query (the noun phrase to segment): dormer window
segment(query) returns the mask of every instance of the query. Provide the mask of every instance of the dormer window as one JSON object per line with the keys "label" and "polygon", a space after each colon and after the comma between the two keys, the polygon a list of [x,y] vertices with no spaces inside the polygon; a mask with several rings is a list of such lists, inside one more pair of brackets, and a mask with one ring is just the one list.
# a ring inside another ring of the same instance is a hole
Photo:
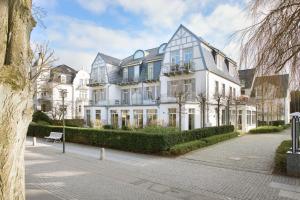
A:
{"label": "dormer window", "polygon": [[147,76],[148,80],[152,80],[153,78],[153,63],[148,63],[148,78]]}
{"label": "dormer window", "polygon": [[168,44],[165,43],[163,44],[159,47],[158,54],[163,54],[165,52],[166,46]]}
{"label": "dormer window", "polygon": [[229,61],[226,57],[225,59],[225,63],[228,71],[229,71]]}
{"label": "dormer window", "polygon": [[66,83],[66,75],[63,75],[63,73],[60,77],[61,84],[62,83]]}
{"label": "dormer window", "polygon": [[140,50],[137,50],[134,55],[133,58],[135,60],[141,58],[145,57],[144,56],[144,51]]}
{"label": "dormer window", "polygon": [[217,53],[213,48],[212,53],[212,55],[215,62],[216,64],[217,61],[216,56],[217,58]]}
{"label": "dormer window", "polygon": [[125,68],[123,70],[123,80],[128,80],[128,70],[129,69]]}

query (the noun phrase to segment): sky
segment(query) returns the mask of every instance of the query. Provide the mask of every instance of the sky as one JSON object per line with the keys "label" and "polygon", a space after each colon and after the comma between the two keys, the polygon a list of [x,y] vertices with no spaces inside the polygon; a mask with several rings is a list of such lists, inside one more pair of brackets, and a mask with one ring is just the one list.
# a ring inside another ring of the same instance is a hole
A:
{"label": "sky", "polygon": [[239,58],[239,44],[238,37],[233,37],[233,34],[249,25],[249,17],[247,13],[247,0],[33,0],[33,5],[38,14],[38,23],[32,34],[31,38],[32,44],[39,44],[48,43],[49,47],[55,52],[55,56],[58,60],[54,65],[65,64],[76,69],[88,69],[99,52],[121,59],[133,54],[138,49],[147,49],[156,47],[170,39],[181,23],[199,36],[217,48],[225,52],[227,56],[237,61]]}

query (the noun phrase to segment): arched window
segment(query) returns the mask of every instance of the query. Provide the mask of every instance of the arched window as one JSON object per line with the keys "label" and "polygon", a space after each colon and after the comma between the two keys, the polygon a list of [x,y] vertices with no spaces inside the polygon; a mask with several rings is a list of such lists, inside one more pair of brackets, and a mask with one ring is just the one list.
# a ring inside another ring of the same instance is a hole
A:
{"label": "arched window", "polygon": [[140,50],[137,50],[134,54],[133,58],[134,60],[137,59],[144,57],[144,51]]}
{"label": "arched window", "polygon": [[160,54],[163,54],[165,52],[166,46],[168,44],[165,43],[163,44],[159,47],[158,53]]}

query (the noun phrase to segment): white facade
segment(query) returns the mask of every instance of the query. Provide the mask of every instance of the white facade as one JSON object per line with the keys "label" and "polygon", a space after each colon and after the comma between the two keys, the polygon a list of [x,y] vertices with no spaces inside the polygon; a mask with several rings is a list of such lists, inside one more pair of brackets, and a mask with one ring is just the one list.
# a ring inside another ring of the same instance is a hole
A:
{"label": "white facade", "polygon": [[[181,115],[181,129],[184,130],[217,125],[217,95],[221,98],[219,125],[225,124],[229,121],[232,124],[236,125],[232,120],[232,116],[235,108],[230,104],[228,114],[227,99],[231,101],[240,95],[240,85],[237,74],[237,68],[236,63],[227,57],[221,52],[210,45],[181,25],[172,37],[169,42],[161,45],[160,47],[143,51],[141,50],[136,51],[133,55],[121,60],[99,53],[92,65],[90,85],[91,89],[91,103],[85,107],[85,119],[88,125],[94,126],[99,124],[109,124],[119,127],[125,126],[144,127],[153,123],[165,126],[175,126],[179,127],[179,115]],[[205,111],[203,112],[199,98],[202,94],[206,99]],[[247,123],[243,123],[241,129],[246,130],[253,126],[252,121],[247,127]],[[251,108],[239,106],[239,110],[243,111],[249,109],[254,112],[256,108]],[[182,108],[179,113],[179,99],[182,98]],[[204,112],[205,124],[201,123]],[[227,122],[228,115],[230,118]]]}
{"label": "white facade", "polygon": [[[89,79],[89,74],[83,70],[78,71],[78,72],[67,66],[63,65],[57,67],[44,69],[37,79],[36,84],[36,93],[34,97],[34,106],[35,110],[40,110],[48,114],[50,118],[57,119],[62,119],[62,111],[65,110],[65,119],[76,119],[74,118],[82,119],[84,116],[84,106],[89,104],[89,89],[87,86]],[[65,107],[63,109],[63,105],[61,92],[63,89],[66,93],[64,103]]]}

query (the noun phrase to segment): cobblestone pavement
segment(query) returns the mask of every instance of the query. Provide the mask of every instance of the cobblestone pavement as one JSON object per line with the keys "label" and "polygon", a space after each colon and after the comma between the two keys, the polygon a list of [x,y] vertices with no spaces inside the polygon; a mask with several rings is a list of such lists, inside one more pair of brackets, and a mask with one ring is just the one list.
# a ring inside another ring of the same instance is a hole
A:
{"label": "cobblestone pavement", "polygon": [[[288,133],[275,135],[255,135],[245,136],[225,142],[173,159],[107,150],[107,159],[103,161],[97,160],[98,156],[91,156],[93,152],[98,153],[96,148],[84,146],[67,144],[67,153],[62,155],[59,144],[54,145],[41,143],[33,148],[28,140],[25,155],[26,167],[26,194],[28,200],[59,200],[63,199],[78,200],[84,200],[105,199],[109,200],[126,199],[158,199],[211,200],[224,199],[228,200],[249,199],[269,200],[285,199],[300,200],[300,180],[296,178],[285,177],[270,174],[274,150],[281,141],[288,138]],[[260,150],[269,151],[261,154]]]}

